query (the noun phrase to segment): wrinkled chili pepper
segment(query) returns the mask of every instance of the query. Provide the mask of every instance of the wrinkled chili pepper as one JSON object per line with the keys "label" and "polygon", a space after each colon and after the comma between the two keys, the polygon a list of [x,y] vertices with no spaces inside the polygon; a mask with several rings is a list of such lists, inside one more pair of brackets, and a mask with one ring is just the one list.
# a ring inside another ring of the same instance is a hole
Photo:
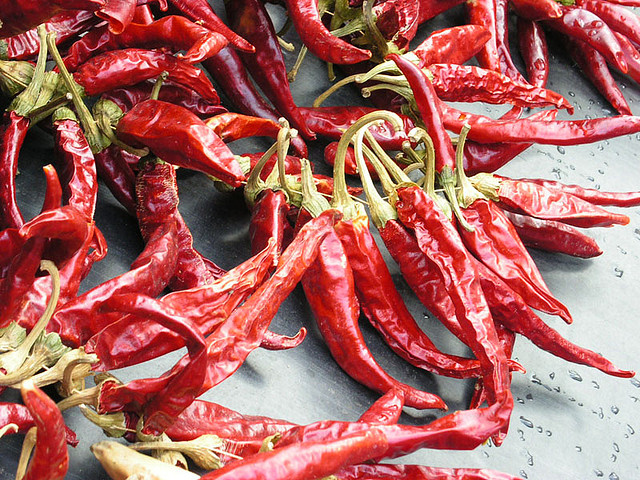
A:
{"label": "wrinkled chili pepper", "polygon": [[215,104],[219,103],[219,98],[217,93],[203,71],[186,62],[168,54],[157,51],[132,48],[106,52],[91,58],[77,68],[73,75],[74,80],[82,87],[87,95],[94,96],[124,86],[134,85],[150,78],[156,78],[164,71],[168,72],[168,78],[185,87],[192,89],[205,99]]}
{"label": "wrinkled chili pepper", "polygon": [[383,395],[361,415],[358,421],[360,422],[374,424],[393,424],[397,423],[402,413],[402,409],[404,405],[404,394],[402,390],[396,389],[392,389]]}
{"label": "wrinkled chili pepper", "polygon": [[536,21],[552,18],[557,18],[561,17],[563,13],[558,1],[553,0],[512,0],[512,7],[518,16],[527,20]]}
{"label": "wrinkled chili pepper", "polygon": [[135,0],[105,0],[105,5],[96,12],[97,16],[107,21],[110,29],[116,34],[122,33],[131,22],[135,14],[135,10],[138,2]]}
{"label": "wrinkled chili pepper", "polygon": [[115,294],[134,292],[142,293],[155,296],[165,288],[174,271],[177,254],[177,234],[175,224],[166,224],[156,230],[147,243],[145,248],[132,264],[130,271],[107,281],[97,286],[65,304],[57,310],[50,322],[49,326],[50,330],[58,332],[66,344],[77,346],[84,345],[89,338],[114,320],[113,316],[96,314],[100,306],[106,299]]}
{"label": "wrinkled chili pepper", "polygon": [[[160,298],[160,302],[178,311],[197,326],[203,335],[207,335],[231,314],[262,282],[270,270],[275,258],[275,249],[273,244],[267,249],[231,270],[211,284],[192,289],[173,292]],[[143,318],[127,316],[108,325],[93,336],[85,343],[86,352],[98,354],[99,361],[92,367],[97,371],[105,371],[138,364],[182,347],[184,343],[180,336],[156,323],[150,322]]]}
{"label": "wrinkled chili pepper", "polygon": [[[281,190],[275,190],[268,188],[259,194],[251,210],[251,218],[249,228],[249,236],[253,255],[263,250],[267,245],[270,239],[274,239],[278,253],[282,251],[285,245],[286,229],[292,230],[292,228],[286,220],[287,213],[289,210],[289,206],[285,193]],[[291,231],[288,235],[292,235]]]}
{"label": "wrinkled chili pepper", "polygon": [[419,60],[418,67],[423,68],[435,63],[463,64],[477,54],[484,44],[491,38],[491,34],[484,26],[471,24],[447,28],[433,32],[419,45],[411,51]]}
{"label": "wrinkled chili pepper", "polygon": [[343,480],[522,480],[521,478],[505,473],[493,470],[484,469],[462,468],[446,468],[417,465],[393,464],[361,464],[345,468],[338,472],[337,477]]}
{"label": "wrinkled chili pepper", "polygon": [[34,4],[29,0],[20,0],[14,1],[4,0],[0,6],[0,38],[7,38],[30,30],[45,22],[64,10],[81,10],[94,11],[104,6],[104,2],[100,0],[55,0],[50,2]]}
{"label": "wrinkled chili pepper", "polygon": [[576,345],[563,338],[558,332],[547,325],[534,313],[530,310],[524,300],[496,275],[489,269],[481,265],[477,265],[482,287],[490,306],[494,319],[512,331],[528,338],[538,347],[570,362],[586,365],[596,368],[610,375],[626,378],[632,377],[634,372],[621,370],[599,354]]}
{"label": "wrinkled chili pepper", "polygon": [[25,480],[38,480],[43,479],[62,480],[66,474],[69,466],[69,457],[66,442],[65,424],[61,413],[54,401],[47,396],[43,391],[36,387],[32,381],[27,380],[21,383],[21,392],[22,398],[33,418],[34,425],[37,429],[35,449],[23,478]]}
{"label": "wrinkled chili pepper", "polygon": [[398,49],[406,49],[411,41],[414,39],[418,29],[420,4],[417,2],[412,2],[404,0],[387,0],[379,4],[373,6],[372,11],[376,19],[375,24],[384,38],[389,42],[392,42]]}
{"label": "wrinkled chili pepper", "polygon": [[185,16],[194,22],[201,22],[202,25],[213,32],[218,32],[225,36],[233,46],[243,51],[253,52],[254,48],[251,44],[239,35],[232,31],[225,23],[220,20],[206,0],[170,0],[171,6],[180,12]]}
{"label": "wrinkled chili pepper", "polygon": [[255,53],[239,53],[245,66],[261,90],[279,112],[307,139],[314,139],[315,135],[306,125],[304,119],[299,112],[291,93],[284,60],[274,27],[263,3],[258,0],[234,0],[225,2],[225,7],[231,28],[255,46]]}
{"label": "wrinkled chili pepper", "polygon": [[[259,346],[263,333],[268,327],[280,304],[293,289],[318,253],[318,245],[333,228],[335,212],[331,211],[324,214],[305,225],[282,255],[275,273],[259,287],[253,295],[240,307],[235,310],[207,339],[208,364],[205,380],[201,394],[225,379],[239,368],[249,353]],[[129,384],[120,386],[108,381],[101,390],[98,408],[99,413],[131,409],[135,410],[146,404],[156,392],[164,388],[171,376],[183,369],[187,360],[183,359],[166,375],[143,385]]]}
{"label": "wrinkled chili pepper", "polygon": [[113,195],[125,208],[132,215],[136,215],[135,182],[136,175],[124,157],[128,154],[122,148],[116,145],[110,145],[110,146],[94,155],[98,175],[102,179]]}
{"label": "wrinkled chili pepper", "polygon": [[177,52],[184,50],[184,54],[178,56],[184,61],[190,63],[198,63],[207,58],[216,54],[228,44],[225,37],[183,17],[173,15],[164,17],[149,24],[130,23],[122,33],[115,34],[105,26],[95,28],[73,44],[69,49],[64,59],[65,64],[70,71],[74,71],[92,57],[107,51],[129,48],[164,48]]}
{"label": "wrinkled chili pepper", "polygon": [[585,75],[603,96],[614,108],[620,115],[632,115],[631,109],[623,95],[608,67],[605,57],[600,53],[584,42],[573,38],[567,37],[568,50],[572,58]]}
{"label": "wrinkled chili pepper", "polygon": [[504,208],[538,218],[558,221],[582,228],[599,227],[605,227],[617,224],[626,225],[631,220],[625,215],[610,212],[576,196],[564,191],[558,183],[553,191],[536,182],[528,182],[526,178],[518,180],[498,175],[480,175],[475,178],[482,179],[476,186],[490,198],[499,202]]}
{"label": "wrinkled chili pepper", "polygon": [[601,255],[603,252],[594,239],[586,235],[579,230],[566,224],[550,220],[543,220],[506,211],[504,213],[513,225],[519,237],[525,246],[552,252],[561,253],[582,258],[592,258]]}
{"label": "wrinkled chili pepper", "polygon": [[306,442],[290,445],[270,451],[262,452],[231,464],[203,476],[204,480],[219,479],[256,479],[268,477],[274,480],[302,480],[310,478],[323,478],[349,465],[363,462],[380,455],[386,450],[387,444],[385,435],[374,427],[355,434],[345,435],[335,440],[315,442]]}
{"label": "wrinkled chili pepper", "polygon": [[640,205],[640,192],[611,192],[588,188],[577,185],[568,185],[557,181],[545,179],[527,179],[527,183],[534,183],[542,186],[551,191],[558,192],[563,192],[575,196],[595,205],[625,207],[631,207]]}
{"label": "wrinkled chili pepper", "polygon": [[178,209],[178,189],[175,168],[171,165],[158,159],[148,159],[141,163],[136,180],[137,215],[139,226],[143,238],[146,242],[162,224],[169,222],[176,223],[178,238],[178,255],[174,274],[169,283],[169,288],[173,290],[180,290],[192,288],[211,283],[226,272],[212,262],[208,261],[194,248],[192,235]]}
{"label": "wrinkled chili pepper", "polygon": [[[48,32],[57,32],[56,41],[59,44],[71,39],[92,27],[99,21],[95,15],[91,12],[82,10],[76,11],[64,11],[56,15],[45,23],[45,27]],[[0,40],[0,59],[10,59],[14,60],[31,59],[36,57],[40,48],[40,42],[36,28],[34,28],[23,33]]]}
{"label": "wrinkled chili pepper", "polygon": [[578,7],[560,5],[564,15],[558,18],[549,19],[543,20],[547,26],[564,34],[581,40],[588,44],[599,52],[613,65],[619,69],[625,74],[628,69],[624,54],[613,32],[601,18],[587,10]]}
{"label": "wrinkled chili pepper", "polygon": [[285,0],[289,15],[304,45],[317,57],[327,62],[337,64],[355,64],[371,58],[371,52],[356,47],[330,33],[323,23],[320,17],[316,0]]}
{"label": "wrinkled chili pepper", "polygon": [[165,102],[150,99],[135,105],[119,122],[116,131],[117,136],[124,142],[133,146],[146,146],[162,160],[177,166],[198,170],[216,177],[235,187],[240,186],[244,178],[241,168],[226,145],[222,141],[206,124],[195,115],[182,107]]}
{"label": "wrinkled chili pepper", "polygon": [[549,66],[548,49],[546,40],[546,36],[539,23],[522,17],[518,17],[517,30],[519,51],[524,61],[528,79],[531,84],[540,87],[546,86],[550,68]]}
{"label": "wrinkled chili pepper", "polygon": [[452,8],[463,3],[463,0],[439,0],[435,1],[431,0],[419,0],[419,12],[418,23],[421,24]]}
{"label": "wrinkled chili pepper", "polygon": [[211,117],[205,120],[206,125],[213,130],[225,143],[229,143],[244,138],[256,136],[267,136],[275,139],[280,129],[279,123],[267,118],[257,117],[231,112],[226,112]]}
{"label": "wrinkled chili pepper", "polygon": [[18,163],[18,155],[27,133],[30,121],[27,117],[18,114],[14,111],[10,110],[4,113],[0,134],[2,139],[0,143],[0,177],[3,187],[0,194],[0,200],[3,205],[0,216],[0,229],[11,228],[20,228],[24,223],[24,219],[17,203],[16,194],[15,177],[17,173]]}
{"label": "wrinkled chili pepper", "polygon": [[[0,427],[3,427],[12,424],[16,425],[17,429],[16,433],[25,433],[35,425],[33,416],[28,407],[22,404],[7,402],[0,402]],[[73,447],[77,446],[79,442],[75,434],[72,430],[65,426],[65,434],[66,442]]]}

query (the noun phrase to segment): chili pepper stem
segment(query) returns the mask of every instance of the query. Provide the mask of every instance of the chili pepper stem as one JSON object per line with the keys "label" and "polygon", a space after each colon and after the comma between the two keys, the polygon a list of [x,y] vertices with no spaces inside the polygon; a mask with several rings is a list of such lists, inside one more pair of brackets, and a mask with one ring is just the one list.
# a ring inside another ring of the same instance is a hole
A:
{"label": "chili pepper stem", "polygon": [[464,146],[470,126],[465,124],[460,132],[456,149],[456,175],[458,188],[457,198],[461,206],[465,208],[476,200],[486,198],[483,194],[474,187],[464,172]]}
{"label": "chili pepper stem", "polygon": [[45,39],[47,34],[44,24],[40,24],[37,29],[38,35],[42,46],[39,51],[36,66],[31,81],[28,85],[11,103],[8,109],[14,111],[17,115],[26,116],[36,103],[40,93],[45,72],[47,57],[47,49]]}
{"label": "chili pepper stem", "polygon": [[101,384],[96,386],[77,392],[61,401],[57,404],[59,409],[62,411],[81,405],[89,405],[95,408],[97,405],[101,389]]}
{"label": "chili pepper stem", "polygon": [[328,89],[323,92],[315,99],[313,103],[313,107],[318,107],[331,95],[344,86],[355,82],[359,75],[352,75],[342,79],[335,83]]}
{"label": "chili pepper stem", "polygon": [[120,412],[100,415],[86,405],[79,405],[79,408],[83,415],[90,421],[102,429],[107,436],[117,438],[121,437],[130,432],[135,434],[135,430],[126,427],[126,421],[124,413]]}
{"label": "chili pepper stem", "polygon": [[331,207],[327,199],[320,194],[315,186],[309,161],[306,159],[301,159],[302,193],[302,200],[301,207],[311,214],[314,217],[316,217],[326,210],[330,209]]}
{"label": "chili pepper stem", "polygon": [[14,424],[15,423],[10,423],[0,428],[0,438],[1,438],[6,434],[17,433],[19,429],[18,425]]}
{"label": "chili pepper stem", "polygon": [[65,352],[71,350],[62,344],[60,337],[57,333],[48,333],[40,337],[31,350],[28,356],[19,368],[0,377],[0,386],[10,386],[18,384],[24,380],[30,378],[43,368],[47,368],[54,364]]}
{"label": "chili pepper stem", "polygon": [[152,90],[149,97],[151,99],[158,100],[160,90],[164,82],[168,77],[169,76],[169,72],[165,71],[163,71],[158,77],[155,82]]}
{"label": "chili pepper stem", "polygon": [[37,431],[36,427],[31,427],[27,433],[24,438],[21,451],[15,476],[16,480],[21,480],[25,475],[29,462],[30,457],[36,443],[36,435]]}
{"label": "chili pepper stem", "polygon": [[[303,45],[300,50],[296,59],[296,61],[291,69],[287,74],[287,78],[289,82],[294,82],[305,58],[308,51],[307,47]],[[280,37],[279,38],[280,41]]]}

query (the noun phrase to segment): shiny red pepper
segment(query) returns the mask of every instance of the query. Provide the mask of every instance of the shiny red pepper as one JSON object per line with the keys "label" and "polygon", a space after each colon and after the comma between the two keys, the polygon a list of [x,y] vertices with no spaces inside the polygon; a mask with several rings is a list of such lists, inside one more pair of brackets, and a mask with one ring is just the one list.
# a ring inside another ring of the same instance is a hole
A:
{"label": "shiny red pepper", "polygon": [[343,480],[490,480],[523,480],[519,477],[498,471],[484,469],[462,468],[445,468],[420,465],[390,464],[361,464],[345,468],[338,472],[337,477]]}
{"label": "shiny red pepper", "polygon": [[423,68],[435,63],[462,64],[469,60],[478,53],[481,48],[491,37],[490,32],[484,27],[480,25],[469,24],[447,28],[433,32],[420,44],[410,52],[418,57],[418,67]]}
{"label": "shiny red pepper", "polygon": [[0,179],[3,187],[0,191],[0,200],[3,206],[0,215],[0,229],[11,228],[19,228],[24,224],[24,220],[17,203],[16,194],[15,178],[18,168],[18,156],[22,145],[26,136],[30,121],[27,117],[19,115],[13,111],[9,111],[4,114],[0,133],[1,137],[0,146]]}
{"label": "shiny red pepper", "polygon": [[540,24],[537,22],[519,17],[517,27],[519,51],[524,61],[528,79],[531,84],[540,87],[546,86],[550,68],[548,54],[548,48],[546,40],[546,36]]}
{"label": "shiny red pepper", "polygon": [[402,409],[404,405],[404,393],[398,389],[392,389],[383,395],[361,415],[358,421],[360,422],[374,424],[393,424],[397,423],[402,413]]}

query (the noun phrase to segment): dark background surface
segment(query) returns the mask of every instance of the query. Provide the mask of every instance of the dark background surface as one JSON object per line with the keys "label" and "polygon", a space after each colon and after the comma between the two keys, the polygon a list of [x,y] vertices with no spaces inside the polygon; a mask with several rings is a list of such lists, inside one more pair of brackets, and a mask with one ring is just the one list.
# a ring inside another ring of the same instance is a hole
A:
{"label": "dark background surface", "polygon": [[[531,479],[640,479],[640,380],[611,378],[596,370],[568,363],[536,348],[525,339],[518,338],[514,356],[528,371],[514,376],[512,389],[516,403],[509,434],[501,448],[488,444],[470,452],[425,450],[395,461],[436,466],[492,468]],[[244,413],[267,415],[306,424],[321,419],[354,420],[379,397],[348,378],[332,360],[318,333],[302,292],[299,287],[284,303],[272,325],[273,331],[292,334],[305,325],[310,333],[300,348],[284,352],[255,351],[235,375],[203,396]],[[637,316],[640,263],[640,208],[626,209],[631,219],[629,226],[590,230],[605,252],[600,258],[585,260],[538,252],[532,253],[552,292],[569,307],[575,320],[570,327],[557,318],[543,317],[571,341],[604,354],[621,368],[640,370],[637,353],[640,336]],[[639,136],[634,135],[580,147],[533,146],[500,172],[515,177],[542,177],[608,190],[640,190]],[[180,209],[194,236],[196,248],[223,267],[231,268],[249,257],[248,216],[241,193],[219,194],[204,175],[183,170],[179,171]],[[96,222],[108,240],[109,254],[95,266],[83,286],[84,290],[126,271],[143,246],[135,219],[127,215],[101,183]],[[471,396],[473,382],[440,377],[415,369],[394,355],[364,321],[361,326],[377,360],[396,378],[441,396],[453,411],[465,408]],[[594,118],[614,112],[566,58],[561,45],[551,44],[553,55],[549,88],[564,94],[576,108],[573,118]],[[41,166],[51,162],[53,151],[50,136],[36,128],[29,135],[21,156],[17,195],[26,218],[31,218],[40,208],[44,184]],[[106,437],[75,409],[64,413],[66,421],[78,434],[82,443],[71,451],[70,479],[104,479],[108,478],[90,452],[89,445]],[[414,316],[441,348],[456,354],[469,352],[416,301],[393,264],[389,266]],[[307,105],[329,85],[324,64],[309,56],[292,88],[298,104]],[[14,478],[22,437],[17,436],[0,440],[0,478]],[[160,375],[175,362],[181,352],[115,374],[122,380]],[[446,25],[464,23],[464,10],[456,9],[421,28],[419,39]],[[402,423],[425,424],[444,413],[406,408]],[[630,80],[618,77],[634,113],[640,115],[640,88]],[[265,139],[256,139],[231,145],[235,153],[265,150],[270,144]],[[363,102],[351,89],[331,97],[327,104]],[[323,142],[311,146],[311,159],[321,167]],[[497,115],[505,107],[466,106],[475,111]],[[270,10],[279,20],[281,25],[281,9],[270,5]],[[8,392],[1,400],[18,400],[14,392]],[[295,61],[295,54],[285,53],[289,66]],[[294,31],[284,37],[296,43]],[[220,3],[214,1],[217,11],[223,12]],[[562,112],[558,118],[570,118]]]}

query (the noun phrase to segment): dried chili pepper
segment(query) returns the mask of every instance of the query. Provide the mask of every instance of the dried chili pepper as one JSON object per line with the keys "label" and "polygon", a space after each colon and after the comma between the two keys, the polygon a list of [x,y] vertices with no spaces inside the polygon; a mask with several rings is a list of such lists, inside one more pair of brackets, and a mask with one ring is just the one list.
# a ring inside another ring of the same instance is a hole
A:
{"label": "dried chili pepper", "polygon": [[553,191],[536,182],[528,182],[526,178],[518,180],[493,174],[487,175],[479,174],[474,181],[476,187],[488,197],[498,202],[507,209],[542,219],[559,221],[571,225],[584,228],[597,227],[606,227],[616,224],[627,225],[630,220],[628,216],[607,211],[589,202],[564,191],[558,183]]}
{"label": "dried chili pepper", "polygon": [[95,28],[73,44],[69,49],[64,59],[65,64],[70,71],[74,71],[92,57],[107,51],[129,48],[164,48],[177,52],[184,50],[184,54],[179,55],[180,59],[189,63],[197,63],[216,54],[228,44],[227,39],[221,34],[210,30],[183,17],[171,15],[147,24],[130,23],[122,33],[114,33],[105,26]]}
{"label": "dried chili pepper", "polygon": [[552,18],[558,18],[562,16],[563,12],[558,3],[553,0],[512,0],[512,6],[518,16],[527,20],[536,21]]}
{"label": "dried chili pepper", "polygon": [[18,114],[14,111],[10,110],[4,114],[0,134],[2,138],[0,145],[0,177],[3,187],[0,194],[0,200],[3,204],[2,213],[0,217],[0,228],[19,228],[25,223],[17,203],[16,195],[15,178],[17,173],[18,159],[18,155],[26,135],[30,121],[27,117]]}
{"label": "dried chili pepper", "polygon": [[263,3],[258,0],[234,0],[225,2],[225,7],[231,28],[255,46],[255,53],[239,53],[245,66],[261,90],[274,106],[305,138],[314,139],[315,135],[307,126],[296,105],[291,93],[284,60],[274,27]]}
{"label": "dried chili pepper", "polygon": [[35,450],[23,478],[25,480],[39,480],[45,478],[53,480],[62,480],[66,474],[69,466],[69,459],[66,442],[65,424],[61,413],[54,401],[34,385],[33,381],[27,380],[21,384],[21,394],[24,402],[34,420],[34,425],[37,429]]}
{"label": "dried chili pepper", "polygon": [[[16,433],[27,433],[28,430],[35,426],[33,415],[27,406],[22,404],[7,402],[0,402],[0,428],[5,427],[12,424],[16,426]],[[74,447],[79,443],[75,433],[65,425],[64,429],[65,433],[66,443]]]}
{"label": "dried chili pepper", "polygon": [[625,207],[631,207],[640,205],[640,192],[611,192],[588,188],[577,185],[568,185],[557,181],[544,179],[526,179],[527,182],[540,185],[553,192],[563,192],[575,196],[595,205]]}
{"label": "dried chili pepper", "polygon": [[285,230],[292,228],[286,221],[286,218],[289,207],[285,193],[281,190],[274,190],[267,188],[257,198],[251,210],[251,217],[249,229],[249,234],[252,252],[253,255],[263,250],[272,238],[275,240],[277,250],[281,252],[285,244]]}
{"label": "dried chili pepper", "polygon": [[396,389],[392,389],[383,395],[361,415],[358,421],[360,422],[374,424],[393,424],[397,423],[402,413],[402,409],[404,405],[404,394],[402,390]]}
{"label": "dried chili pepper", "polygon": [[[173,292],[160,298],[161,302],[178,311],[197,326],[203,335],[208,335],[231,314],[233,310],[258,288],[270,270],[275,258],[275,245],[271,244],[268,248],[231,270],[211,284],[192,289]],[[138,364],[182,347],[184,342],[180,336],[162,326],[138,317],[127,316],[108,325],[89,339],[85,346],[86,351],[98,354],[99,362],[92,367],[97,371],[104,371]]]}
{"label": "dried chili pepper", "polygon": [[593,258],[603,253],[595,240],[575,228],[563,223],[550,220],[543,220],[528,216],[505,211],[505,214],[514,227],[519,237],[525,246],[552,252],[560,253],[583,258]]}
{"label": "dried chili pepper", "polygon": [[256,136],[263,136],[270,137],[275,139],[280,129],[280,124],[268,118],[257,117],[231,112],[226,112],[211,117],[205,120],[206,125],[213,130],[225,143],[229,143],[244,138]]}
{"label": "dried chili pepper", "polygon": [[392,464],[361,464],[345,468],[339,471],[337,477],[343,480],[490,480],[522,480],[521,478],[505,473],[493,470],[468,468],[445,468],[420,465]]}
{"label": "dried chili pepper", "polygon": [[549,66],[548,49],[546,40],[546,36],[539,23],[522,17],[518,17],[517,30],[519,51],[524,61],[528,79],[531,84],[537,86],[542,87],[546,86],[550,68]]}
{"label": "dried chili pepper", "polygon": [[421,24],[452,8],[465,2],[461,0],[439,0],[435,2],[431,0],[419,0],[419,6],[420,4],[419,12],[418,23]]}
{"label": "dried chili pepper", "polygon": [[371,58],[371,52],[356,47],[330,33],[323,23],[320,17],[316,0],[285,0],[289,15],[303,43],[314,55],[327,62],[337,64],[355,64]]}
{"label": "dried chili pepper", "polygon": [[576,5],[593,13],[601,19],[613,30],[625,36],[635,43],[640,43],[640,20],[633,10],[617,5],[613,2],[599,2],[591,0],[577,0]]}
{"label": "dried chili pepper", "polygon": [[102,179],[113,195],[125,208],[132,215],[136,215],[135,182],[136,175],[124,157],[128,154],[122,148],[116,145],[111,145],[94,155],[98,176]]}
{"label": "dried chili pepper", "polygon": [[490,32],[484,27],[480,25],[469,24],[447,28],[433,32],[420,44],[408,53],[415,55],[419,61],[418,65],[421,69],[435,63],[462,64],[475,56],[482,47],[491,37]]}
{"label": "dried chili pepper", "polygon": [[220,138],[195,115],[182,107],[165,102],[150,99],[135,105],[118,123],[116,134],[124,142],[133,146],[146,146],[161,159],[174,165],[198,170],[216,177],[235,187],[241,185],[244,175],[233,155]]}
{"label": "dried chili pepper", "polygon": [[375,428],[370,429],[351,435],[345,435],[337,439],[324,442],[307,442],[296,444],[257,454],[230,464],[216,471],[206,474],[202,478],[206,480],[215,479],[254,479],[263,478],[267,476],[275,480],[282,479],[301,480],[309,478],[320,478],[325,477],[349,465],[363,462],[382,454],[387,449],[386,436]]}

